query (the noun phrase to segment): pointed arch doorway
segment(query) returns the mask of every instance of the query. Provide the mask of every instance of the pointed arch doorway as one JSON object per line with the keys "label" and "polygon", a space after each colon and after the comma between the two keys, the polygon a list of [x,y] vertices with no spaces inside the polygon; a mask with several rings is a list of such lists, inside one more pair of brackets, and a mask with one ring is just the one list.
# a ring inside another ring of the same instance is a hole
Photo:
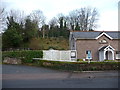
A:
{"label": "pointed arch doorway", "polygon": [[99,49],[99,61],[110,60],[114,60],[114,50],[115,50],[112,46],[108,45],[106,46],[104,46]]}
{"label": "pointed arch doorway", "polygon": [[113,57],[112,51],[106,51],[105,56],[106,60],[114,60]]}

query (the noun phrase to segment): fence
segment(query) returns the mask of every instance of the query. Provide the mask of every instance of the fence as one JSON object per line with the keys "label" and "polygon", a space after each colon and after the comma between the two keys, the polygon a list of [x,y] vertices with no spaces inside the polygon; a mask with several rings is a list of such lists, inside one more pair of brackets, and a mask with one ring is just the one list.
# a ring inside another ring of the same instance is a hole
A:
{"label": "fence", "polygon": [[48,60],[61,61],[75,61],[76,59],[76,51],[74,50],[43,50],[43,60]]}

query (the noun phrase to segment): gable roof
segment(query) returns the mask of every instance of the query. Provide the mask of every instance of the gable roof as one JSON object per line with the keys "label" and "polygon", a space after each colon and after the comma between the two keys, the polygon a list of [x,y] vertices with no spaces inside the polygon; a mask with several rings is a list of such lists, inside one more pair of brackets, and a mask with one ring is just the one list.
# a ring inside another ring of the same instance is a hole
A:
{"label": "gable roof", "polygon": [[97,39],[104,35],[110,39],[114,39],[112,37],[104,32],[102,33],[94,39]]}
{"label": "gable roof", "polygon": [[101,31],[72,31],[72,33],[75,39],[95,39],[103,33],[105,33],[107,36],[108,37],[112,39],[120,39],[120,32],[118,31],[103,31],[105,32]]}
{"label": "gable roof", "polygon": [[104,50],[107,48],[112,48],[110,49],[115,50],[112,46],[108,45],[104,46],[103,46],[99,48],[99,51]]}

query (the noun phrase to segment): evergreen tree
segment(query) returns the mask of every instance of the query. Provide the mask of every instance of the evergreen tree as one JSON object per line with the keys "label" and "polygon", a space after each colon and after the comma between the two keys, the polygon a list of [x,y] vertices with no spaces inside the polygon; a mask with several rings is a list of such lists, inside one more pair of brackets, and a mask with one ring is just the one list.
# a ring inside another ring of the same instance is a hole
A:
{"label": "evergreen tree", "polygon": [[14,20],[12,16],[8,17],[7,18],[8,22],[7,23],[8,28],[6,30],[3,34],[2,36],[3,40],[3,49],[13,48],[17,48],[21,46],[23,38],[22,37],[21,33],[19,33],[20,31],[20,25],[16,22]]}
{"label": "evergreen tree", "polygon": [[80,27],[77,21],[76,25],[75,30],[80,30]]}
{"label": "evergreen tree", "polygon": [[38,30],[38,24],[35,22],[30,20],[29,16],[26,20],[25,25],[24,34],[23,32],[24,36],[24,42],[29,42],[30,40],[31,39],[35,37],[38,37],[38,32],[39,28]]}
{"label": "evergreen tree", "polygon": [[63,17],[60,17],[60,28],[62,31],[63,27]]}

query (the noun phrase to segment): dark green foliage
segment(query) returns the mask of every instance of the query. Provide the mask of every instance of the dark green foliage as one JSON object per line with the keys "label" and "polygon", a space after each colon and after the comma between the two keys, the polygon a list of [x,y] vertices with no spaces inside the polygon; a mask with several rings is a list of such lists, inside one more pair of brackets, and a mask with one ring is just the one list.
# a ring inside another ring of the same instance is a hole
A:
{"label": "dark green foliage", "polygon": [[10,29],[6,31],[3,35],[3,48],[11,48],[15,47],[13,48],[20,47],[21,44],[23,39],[22,38],[22,37],[17,31],[15,28],[10,28]]}
{"label": "dark green foliage", "polygon": [[40,51],[23,51],[22,53],[22,57],[26,57],[23,59],[23,63],[31,63],[33,61],[32,58],[42,58],[43,57],[43,53]]}
{"label": "dark green foliage", "polygon": [[76,31],[80,30],[80,25],[79,27],[78,21],[75,28]]}
{"label": "dark green foliage", "polygon": [[38,36],[38,24],[35,22],[31,20],[30,20],[29,16],[26,20],[25,25],[24,36],[23,34],[24,40],[22,41],[27,42],[31,41],[29,40],[31,39]]}
{"label": "dark green foliage", "polygon": [[48,37],[59,37],[60,35],[60,30],[56,25],[55,27],[51,26],[48,34]]}
{"label": "dark green foliage", "polygon": [[104,62],[113,62],[118,60],[104,60]]}
{"label": "dark green foliage", "polygon": [[22,42],[23,39],[20,31],[21,27],[21,25],[20,25],[16,22],[15,22],[12,16],[8,17],[7,16],[8,22],[7,23],[8,29],[4,32],[2,36],[3,42],[3,49],[10,48],[16,48],[21,46]]}
{"label": "dark green foliage", "polygon": [[38,24],[30,19],[29,17],[25,20],[25,24],[21,23],[23,22],[19,23],[15,21],[13,16],[8,16],[7,19],[8,20],[7,24],[7,28],[3,34],[2,35],[3,41],[3,45],[2,49],[5,50],[12,48],[12,49],[21,48],[21,47],[24,48],[26,43],[29,43],[30,40],[35,37],[38,37]]}
{"label": "dark green foliage", "polygon": [[54,69],[64,70],[67,71],[65,70],[70,71],[88,71],[91,70],[89,71],[100,70],[118,70],[119,67],[118,67],[120,63],[120,62],[90,62],[92,63],[84,62],[67,62],[53,61],[40,60],[39,63],[40,66],[46,67]]}
{"label": "dark green foliage", "polygon": [[67,22],[65,20],[64,25],[64,29],[67,29],[67,23],[66,25]]}
{"label": "dark green foliage", "polygon": [[83,59],[77,59],[77,61],[83,61]]}
{"label": "dark green foliage", "polygon": [[[30,18],[30,16],[28,16],[25,18],[24,19],[24,23],[22,22],[17,22],[14,16],[8,16],[7,19],[7,29],[3,32],[2,36],[3,42],[2,49],[3,51],[8,50],[23,49],[27,49],[32,47],[29,47],[31,43],[31,42],[34,38],[38,38],[38,39],[42,37],[43,38],[61,38],[61,37],[68,40],[69,36],[69,30],[67,30],[67,21],[65,21],[63,17],[61,17],[59,18],[60,24],[59,22],[60,26],[56,25],[58,24],[53,25],[55,24],[50,24],[50,26],[45,24],[41,26],[43,27],[41,28],[37,27],[40,25],[38,23]],[[43,42],[39,42],[38,45],[35,45],[33,42],[32,46],[37,46],[34,48],[35,50],[42,49],[43,51],[44,47],[44,46],[41,45],[42,43]],[[60,46],[55,46],[51,45],[56,49]],[[49,42],[47,45],[47,47],[51,46]],[[62,42],[61,39],[60,42]],[[40,48],[39,46],[40,44]]]}
{"label": "dark green foliage", "polygon": [[21,55],[19,51],[4,51],[6,52],[2,52],[2,56],[3,60],[5,57],[16,58],[20,57]]}
{"label": "dark green foliage", "polygon": [[69,30],[65,29],[64,29],[60,31],[60,35],[67,39],[69,38]]}
{"label": "dark green foliage", "polygon": [[[97,14],[96,9],[86,8],[80,8],[82,9],[73,10],[75,11],[69,13],[72,13],[67,16],[62,15],[64,14],[60,14],[58,18],[53,18],[52,22],[47,25],[46,23],[45,25],[45,18],[41,11],[36,11],[29,15],[24,18],[22,19],[24,20],[20,20],[19,16],[16,19],[17,12],[14,17],[14,14],[11,14],[8,16],[7,17],[5,21],[6,21],[7,29],[5,30],[4,31],[2,35],[3,41],[2,49],[3,51],[7,50],[20,49],[26,49],[30,48],[29,45],[30,43],[31,45],[31,40],[35,38],[55,38],[61,38],[61,37],[68,40],[69,36],[70,30],[75,30],[79,31],[80,30],[84,30],[93,31],[93,26],[97,26],[93,24],[95,23],[90,21],[95,21],[99,19],[96,19]],[[40,42],[35,49],[44,49],[44,46],[41,45],[40,48],[38,48],[40,44],[43,44]],[[50,46],[50,43],[47,43],[48,47]],[[56,48],[60,46],[58,46],[53,47]],[[90,16],[90,20],[87,19],[89,19]],[[33,47],[35,45],[34,43]],[[17,14],[19,15],[19,13]],[[92,16],[93,14],[93,18]],[[82,14],[79,14],[80,13]]]}
{"label": "dark green foliage", "polygon": [[22,62],[25,63],[31,63],[33,61],[32,58],[42,58],[43,56],[43,51],[37,50],[32,51],[34,50],[27,50],[25,51],[6,51],[2,52],[2,58],[4,59],[6,57],[14,58],[18,58],[22,59]]}
{"label": "dark green foliage", "polygon": [[62,31],[63,27],[63,17],[61,17],[59,18],[60,24],[60,28]]}

